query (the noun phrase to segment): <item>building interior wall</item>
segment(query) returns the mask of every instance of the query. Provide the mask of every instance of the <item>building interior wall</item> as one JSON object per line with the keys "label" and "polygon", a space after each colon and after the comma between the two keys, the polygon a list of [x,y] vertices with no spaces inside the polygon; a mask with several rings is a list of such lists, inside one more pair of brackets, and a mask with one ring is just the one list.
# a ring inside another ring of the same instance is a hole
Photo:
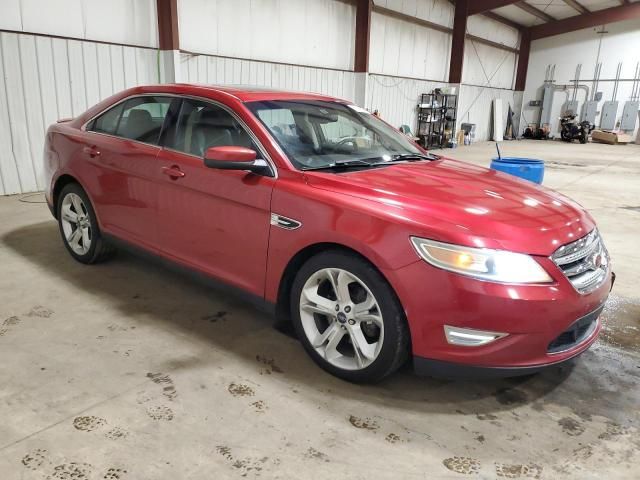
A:
{"label": "building interior wall", "polygon": [[11,194],[38,191],[44,188],[42,172],[42,155],[46,129],[58,119],[76,116],[101,100],[123,89],[137,85],[158,83],[159,78],[157,58],[157,51],[153,49],[107,44],[26,34],[0,32],[0,147],[0,194]]}
{"label": "building interior wall", "polygon": [[195,83],[242,85],[257,85],[272,88],[315,92],[333,96],[353,101],[355,93],[354,73],[349,71],[277,63],[207,55],[196,55],[188,53],[182,53],[180,57],[181,79],[186,82]]}
{"label": "building interior wall", "polygon": [[[417,104],[422,93],[428,93],[434,88],[448,85],[449,61],[451,50],[451,34],[380,13],[373,13],[372,20],[370,58],[370,74],[367,108],[378,109],[385,120],[397,127],[403,124],[409,125],[414,132],[417,128]],[[458,128],[462,122],[476,124],[476,140],[488,140],[491,136],[491,114],[493,99],[503,99],[504,116],[510,104],[519,118],[520,95],[513,90],[517,60],[517,54],[490,46],[468,38],[465,44],[462,84],[458,86]],[[452,28],[454,8],[447,0],[376,0],[375,5],[446,27]],[[519,45],[519,34],[515,29],[490,19],[477,15],[468,18],[467,30],[470,34],[515,48]]]}
{"label": "building interior wall", "polygon": [[355,37],[355,4],[333,0],[280,0],[276,2],[261,0],[178,0],[178,12],[181,49],[191,52],[252,60],[259,60],[348,70],[353,69]]}
{"label": "building interior wall", "polygon": [[[539,122],[541,108],[528,106],[530,100],[542,100],[542,90],[548,66],[555,67],[555,80],[558,85],[571,83],[575,78],[576,67],[581,64],[581,79],[589,80],[594,79],[595,64],[602,63],[600,79],[614,79],[620,62],[622,79],[632,79],[640,62],[640,18],[607,25],[604,30],[600,27],[585,29],[539,40],[532,42],[529,66],[523,101],[522,118],[523,124]],[[573,90],[569,89],[566,93],[558,90],[554,95],[551,119],[551,132],[557,135],[559,131],[559,118],[562,113],[568,94],[572,98]],[[617,119],[621,118],[624,102],[630,99],[633,81],[619,82],[617,96],[618,106]],[[596,126],[600,126],[600,113],[602,102],[612,100],[614,82],[600,81],[596,90],[603,93],[596,117]],[[580,91],[577,96],[580,110],[585,100],[585,91]],[[594,87],[593,82],[584,82],[592,93]],[[640,123],[636,122],[634,138]]]}
{"label": "building interior wall", "polygon": [[[355,35],[355,5],[347,0],[280,0],[275,3],[264,0],[178,0],[181,51],[177,55],[177,80],[202,83],[262,85],[275,88],[318,92],[352,101],[363,97],[364,108],[379,110],[383,118],[396,127],[406,124],[415,132],[420,94],[447,85],[451,34],[379,13],[372,13],[369,73],[364,84],[353,71]],[[166,78],[158,49],[157,13],[155,0],[114,0],[108,3],[97,0],[3,0],[0,4],[0,144],[11,146],[0,150],[0,195],[43,190],[41,156],[46,127],[58,119],[76,116],[90,106],[116,92],[130,86],[163,82]],[[495,98],[502,98],[505,110],[509,103],[515,109],[517,94],[512,91],[516,54],[467,40],[457,122],[477,123],[477,140],[489,139],[491,104]],[[453,6],[445,0],[376,0],[376,5],[450,28],[453,21]],[[516,30],[476,15],[469,19],[468,32],[516,48],[518,39]],[[358,97],[358,85],[367,84],[365,95]],[[242,18],[246,20],[229,22],[228,18]]]}
{"label": "building interior wall", "polygon": [[156,0],[45,0],[1,0],[0,5],[0,29],[10,31],[35,33],[89,40],[109,42],[156,48],[158,47],[158,34]]}

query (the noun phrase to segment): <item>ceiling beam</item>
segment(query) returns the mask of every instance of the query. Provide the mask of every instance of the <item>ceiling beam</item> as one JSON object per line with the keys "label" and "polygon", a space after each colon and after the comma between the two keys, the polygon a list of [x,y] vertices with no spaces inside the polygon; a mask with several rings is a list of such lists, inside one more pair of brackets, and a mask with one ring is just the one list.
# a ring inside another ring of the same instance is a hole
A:
{"label": "ceiling beam", "polygon": [[477,0],[470,2],[468,13],[469,16],[476,14],[482,13],[487,11],[517,3],[519,0]]}
{"label": "ceiling beam", "polygon": [[523,1],[515,3],[515,6],[528,13],[546,22],[552,22],[556,20],[555,18],[542,11],[535,7]]}
{"label": "ceiling beam", "polygon": [[576,0],[563,0],[566,4],[581,14],[585,14],[590,13],[590,11]]}
{"label": "ceiling beam", "polygon": [[373,9],[374,12],[411,23],[419,25],[442,32],[452,34],[453,29],[447,26],[428,21],[420,18],[405,14],[401,12],[383,7],[374,4]]}
{"label": "ceiling beam", "polygon": [[[515,29],[519,31],[526,27],[523,25],[506,18],[494,12],[490,11],[485,11],[480,13],[482,15],[497,22],[498,22]],[[448,0],[450,4],[455,5],[455,0]]]}
{"label": "ceiling beam", "polygon": [[531,27],[531,39],[534,40],[592,27],[640,17],[640,2],[636,2],[593,12]]}
{"label": "ceiling beam", "polygon": [[496,13],[491,11],[480,13],[485,17],[493,20],[520,31],[526,27],[523,25],[506,18]]}
{"label": "ceiling beam", "polygon": [[494,13],[489,11],[494,9],[512,5],[516,6],[522,10],[546,22],[551,22],[556,20],[556,19],[539,9],[523,1],[515,0],[477,0],[469,4],[468,16],[476,14],[485,13]]}
{"label": "ceiling beam", "polygon": [[[444,33],[453,34],[453,30],[452,28],[416,17],[383,7],[378,6],[374,4],[373,8],[373,12],[407,22],[442,32]],[[507,45],[482,38],[467,33],[465,37],[478,43],[480,43],[499,49],[511,52],[512,53],[518,53],[518,48],[512,47]]]}
{"label": "ceiling beam", "polygon": [[491,47],[510,52],[515,54],[519,53],[519,48],[512,47],[480,37],[470,34],[466,34],[466,38],[473,41],[477,43],[483,44]]}

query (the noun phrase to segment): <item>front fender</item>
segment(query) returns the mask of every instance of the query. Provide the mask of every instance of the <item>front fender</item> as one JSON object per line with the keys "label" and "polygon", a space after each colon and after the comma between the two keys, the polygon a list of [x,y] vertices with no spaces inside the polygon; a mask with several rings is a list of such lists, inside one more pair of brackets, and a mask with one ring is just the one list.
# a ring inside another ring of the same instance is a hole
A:
{"label": "front fender", "polygon": [[265,292],[265,298],[270,301],[276,301],[280,282],[287,266],[297,253],[313,245],[322,244],[333,244],[343,246],[355,251],[367,259],[381,271],[395,270],[419,260],[410,243],[410,234],[402,224],[392,222],[374,211],[364,211],[354,198],[317,189],[313,189],[301,181],[296,182],[280,178],[272,198],[272,213],[284,216],[301,223],[300,227],[293,230],[272,225],[270,231]]}

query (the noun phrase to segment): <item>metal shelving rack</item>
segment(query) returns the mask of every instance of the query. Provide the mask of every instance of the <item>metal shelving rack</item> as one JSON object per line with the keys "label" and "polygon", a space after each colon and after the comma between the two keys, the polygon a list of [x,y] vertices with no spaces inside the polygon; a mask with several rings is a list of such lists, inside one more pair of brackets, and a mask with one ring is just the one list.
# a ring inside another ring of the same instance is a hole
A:
{"label": "metal shelving rack", "polygon": [[454,140],[455,138],[457,103],[457,95],[450,94],[430,93],[421,95],[421,100],[418,106],[418,128],[417,130],[420,144],[425,148],[444,148],[448,146],[449,141]]}

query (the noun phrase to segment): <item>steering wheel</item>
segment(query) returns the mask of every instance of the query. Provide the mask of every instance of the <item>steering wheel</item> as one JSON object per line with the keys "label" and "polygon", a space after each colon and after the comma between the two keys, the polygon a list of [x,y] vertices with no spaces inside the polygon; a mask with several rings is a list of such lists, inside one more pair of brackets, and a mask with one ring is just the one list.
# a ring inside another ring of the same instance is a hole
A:
{"label": "steering wheel", "polygon": [[346,137],[348,138],[344,138],[335,144],[335,147],[340,147],[346,145],[351,144],[353,149],[353,152],[356,152],[358,149],[358,145],[356,139],[352,137]]}

